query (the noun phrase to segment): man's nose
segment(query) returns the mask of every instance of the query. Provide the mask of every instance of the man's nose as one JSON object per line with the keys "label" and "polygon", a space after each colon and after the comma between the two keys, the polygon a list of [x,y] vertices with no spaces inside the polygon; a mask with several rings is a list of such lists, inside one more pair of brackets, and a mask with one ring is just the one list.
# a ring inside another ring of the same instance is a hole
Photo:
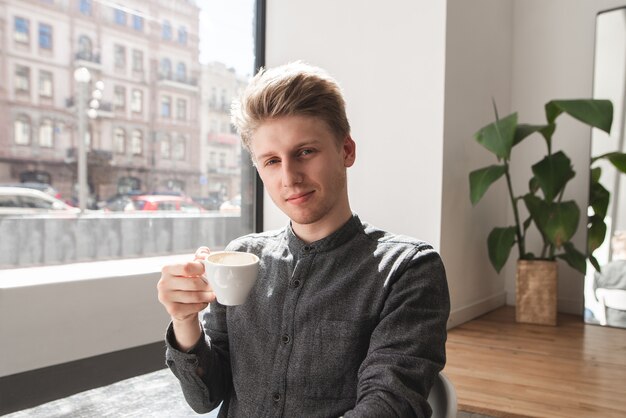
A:
{"label": "man's nose", "polygon": [[282,171],[282,179],[283,187],[292,187],[295,185],[302,183],[303,177],[301,172],[297,163],[291,162],[283,162]]}

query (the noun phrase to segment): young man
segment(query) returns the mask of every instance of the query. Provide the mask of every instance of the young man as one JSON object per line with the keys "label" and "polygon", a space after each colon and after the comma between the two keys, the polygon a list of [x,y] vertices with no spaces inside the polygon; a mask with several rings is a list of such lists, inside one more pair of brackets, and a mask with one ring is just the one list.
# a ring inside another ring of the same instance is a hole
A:
{"label": "young man", "polygon": [[[260,257],[259,277],[245,305],[226,307],[217,303],[209,285],[202,280],[203,266],[198,261],[164,267],[158,287],[160,299],[173,319],[167,333],[167,364],[180,381],[186,400],[196,412],[208,412],[222,403],[219,417],[419,417],[431,415],[426,399],[436,376],[445,364],[446,323],[449,313],[449,298],[444,268],[438,254],[425,242],[384,232],[362,222],[349,206],[346,170],[355,163],[355,143],[351,137],[344,101],[337,83],[323,71],[299,62],[257,73],[233,110],[232,118],[272,200],[292,220],[281,230],[245,236],[231,242],[226,249],[251,252]],[[201,328],[196,315],[208,305]],[[199,248],[197,259],[207,254],[208,248]]]}

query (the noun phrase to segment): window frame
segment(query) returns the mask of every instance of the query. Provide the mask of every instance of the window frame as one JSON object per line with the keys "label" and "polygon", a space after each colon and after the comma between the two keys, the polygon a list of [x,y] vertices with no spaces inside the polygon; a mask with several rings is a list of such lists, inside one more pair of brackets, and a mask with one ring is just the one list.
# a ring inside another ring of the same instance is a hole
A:
{"label": "window frame", "polygon": [[53,26],[50,24],[39,22],[38,27],[38,45],[40,50],[53,51],[53,44],[54,40],[53,31]]}
{"label": "window frame", "polygon": [[[30,20],[26,18],[15,15],[14,18],[14,26],[13,37],[14,41],[23,44],[30,44]],[[18,25],[18,22],[22,22],[22,25]],[[17,30],[22,28],[25,30]]]}

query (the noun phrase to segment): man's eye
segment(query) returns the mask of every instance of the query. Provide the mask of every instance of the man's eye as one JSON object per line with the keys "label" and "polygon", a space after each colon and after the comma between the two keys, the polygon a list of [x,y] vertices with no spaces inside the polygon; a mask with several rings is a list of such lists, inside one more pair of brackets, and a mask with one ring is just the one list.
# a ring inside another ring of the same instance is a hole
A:
{"label": "man's eye", "polygon": [[309,155],[314,153],[314,150],[312,149],[303,149],[300,153],[300,155],[307,156],[305,155]]}
{"label": "man's eye", "polygon": [[264,165],[266,166],[270,166],[275,164],[278,163],[278,159],[269,159],[271,160],[267,160]]}

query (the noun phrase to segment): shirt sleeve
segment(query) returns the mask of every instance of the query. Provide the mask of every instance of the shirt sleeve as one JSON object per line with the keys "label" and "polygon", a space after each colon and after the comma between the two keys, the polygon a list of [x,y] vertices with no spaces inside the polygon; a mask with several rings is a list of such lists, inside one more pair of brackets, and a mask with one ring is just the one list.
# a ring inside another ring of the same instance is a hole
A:
{"label": "shirt sleeve", "polygon": [[[205,328],[202,336],[193,348],[186,352],[180,351],[177,346],[172,324],[168,328],[166,334],[166,364],[178,379],[184,396],[187,402],[196,413],[205,413],[211,411],[224,402],[222,409],[228,409],[228,400],[232,385],[232,377],[231,373],[227,334],[224,329],[221,336],[219,330],[213,330],[211,334],[207,333],[208,324],[225,324],[225,315],[224,308],[214,302],[205,312],[203,322]],[[223,321],[217,319],[223,315]]]}
{"label": "shirt sleeve", "polygon": [[445,272],[440,256],[430,248],[418,250],[405,262],[405,266],[392,283],[379,320],[371,336],[368,352],[358,371],[357,402],[354,408],[344,414],[344,418],[365,417],[428,417],[432,414],[427,398],[436,377],[445,365],[445,344],[447,336],[446,326],[450,310],[449,294]]}

